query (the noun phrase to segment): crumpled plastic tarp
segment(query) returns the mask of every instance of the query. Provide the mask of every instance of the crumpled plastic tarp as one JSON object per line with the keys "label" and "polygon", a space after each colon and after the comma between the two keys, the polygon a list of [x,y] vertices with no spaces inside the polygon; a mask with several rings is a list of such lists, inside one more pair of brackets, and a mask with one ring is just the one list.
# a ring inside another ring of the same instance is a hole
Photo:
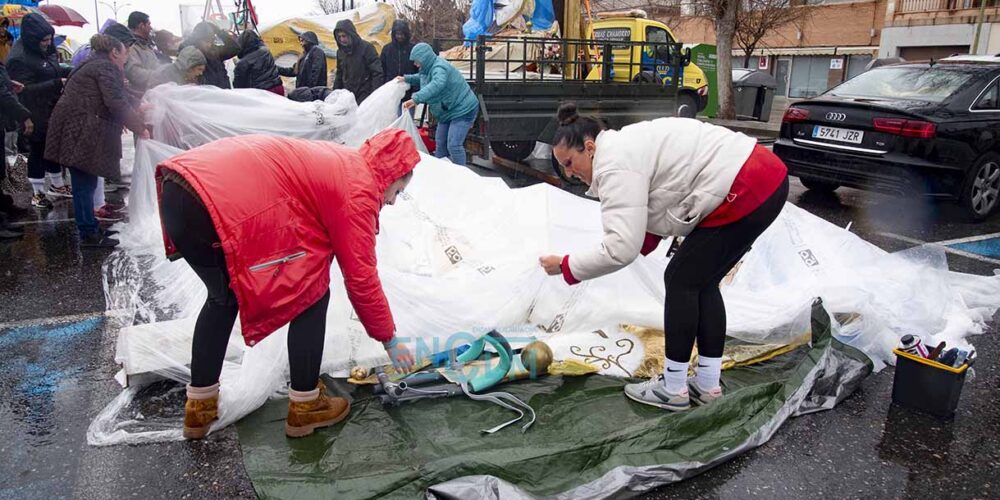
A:
{"label": "crumpled plastic tarp", "polygon": [[[593,247],[602,237],[599,204],[543,184],[512,190],[499,179],[482,177],[468,169],[424,155],[408,191],[382,213],[378,246],[379,272],[402,338],[418,339],[425,353],[443,351],[457,334],[475,337],[497,328],[517,342],[598,331],[618,332],[622,324],[662,329],[666,244],[619,272],[572,287],[543,273],[537,262],[538,255],[572,253]],[[891,349],[906,333],[921,334],[927,343],[963,344],[965,335],[978,333],[1000,303],[1000,277],[981,277],[949,272],[941,250],[926,247],[892,255],[848,232],[789,204],[776,222],[759,238],[730,285],[724,287],[729,335],[750,342],[786,344],[802,332],[802,314],[818,296],[843,324],[834,330],[839,339],[866,352],[878,368],[892,360]],[[104,266],[109,309],[129,325],[120,332],[116,358],[128,379],[148,372],[186,383],[194,318],[205,298],[204,287],[184,261],[169,263],[164,257],[152,174],[155,163],[179,151],[228,134],[267,133],[332,140],[357,145],[366,137],[396,121],[404,86],[390,81],[355,110],[341,95],[332,102],[298,104],[262,91],[225,91],[203,87],[161,87],[150,93],[155,141],[143,141],[136,152],[128,223],[119,225],[121,245]],[[284,391],[287,378],[286,329],[281,329],[253,348],[243,346],[236,329],[223,371],[219,428],[236,421]],[[382,347],[365,335],[348,302],[337,265],[332,267],[332,288],[323,371],[342,375],[355,366],[370,367],[388,363]],[[164,439],[163,433],[149,435],[106,422],[115,418],[113,411],[92,427],[87,440],[93,444],[137,443]],[[556,359],[572,354],[556,349]],[[317,108],[325,120],[316,120]]]}

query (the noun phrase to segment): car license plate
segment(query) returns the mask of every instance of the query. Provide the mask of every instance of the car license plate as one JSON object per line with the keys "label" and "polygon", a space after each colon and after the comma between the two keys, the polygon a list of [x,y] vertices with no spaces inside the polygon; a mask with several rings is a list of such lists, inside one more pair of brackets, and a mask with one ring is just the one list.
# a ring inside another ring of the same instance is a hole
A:
{"label": "car license plate", "polygon": [[861,144],[863,139],[863,131],[821,126],[815,126],[813,132],[813,138],[856,144]]}

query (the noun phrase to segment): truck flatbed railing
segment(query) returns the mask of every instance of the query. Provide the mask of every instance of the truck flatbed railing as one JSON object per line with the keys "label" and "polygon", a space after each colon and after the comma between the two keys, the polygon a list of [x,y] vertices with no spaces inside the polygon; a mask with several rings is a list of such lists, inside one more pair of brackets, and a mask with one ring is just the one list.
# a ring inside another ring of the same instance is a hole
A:
{"label": "truck flatbed railing", "polygon": [[[480,87],[486,82],[515,81],[579,82],[594,84],[622,83],[621,74],[627,74],[626,83],[663,85],[657,78],[643,76],[657,74],[656,68],[673,67],[678,74],[681,57],[681,45],[677,43],[548,38],[528,36],[516,37],[480,37],[476,39],[435,39],[435,50],[463,72],[468,80]],[[447,45],[457,47],[441,54],[440,48]],[[600,66],[599,74],[591,74]]]}

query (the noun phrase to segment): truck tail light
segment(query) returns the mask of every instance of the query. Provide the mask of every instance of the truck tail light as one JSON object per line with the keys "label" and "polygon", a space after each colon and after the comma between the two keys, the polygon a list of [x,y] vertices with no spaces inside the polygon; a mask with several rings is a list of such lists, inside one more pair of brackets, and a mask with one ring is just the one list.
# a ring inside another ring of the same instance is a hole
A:
{"label": "truck tail light", "polygon": [[879,132],[906,137],[929,139],[936,137],[936,125],[930,122],[918,120],[910,120],[895,118],[874,118],[873,123],[874,129]]}
{"label": "truck tail light", "polygon": [[785,111],[782,122],[787,124],[803,122],[809,119],[810,112],[806,109],[794,107],[790,107]]}

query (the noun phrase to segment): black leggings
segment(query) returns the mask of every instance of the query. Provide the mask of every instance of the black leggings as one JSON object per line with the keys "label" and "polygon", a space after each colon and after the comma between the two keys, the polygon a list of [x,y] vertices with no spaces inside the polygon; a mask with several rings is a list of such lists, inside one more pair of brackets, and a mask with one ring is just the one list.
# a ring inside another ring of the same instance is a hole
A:
{"label": "black leggings", "polygon": [[700,355],[708,357],[721,357],[724,349],[726,329],[726,312],[719,286],[722,279],[750,249],[752,244],[777,217],[787,198],[789,187],[787,177],[778,189],[757,209],[738,221],[719,227],[697,228],[688,235],[668,264],[664,276],[666,291],[664,319],[667,358],[676,362],[689,362],[696,339]]}
{"label": "black leggings", "polygon": [[47,173],[62,173],[62,168],[58,163],[47,160],[44,157],[46,143],[44,137],[40,140],[29,139],[29,144],[30,150],[28,155],[27,164],[28,177],[34,179],[44,179]]}
{"label": "black leggings", "polygon": [[[207,210],[196,197],[173,182],[167,181],[163,186],[161,205],[161,217],[166,231],[178,250],[205,285],[209,294],[196,322],[192,347],[191,386],[206,387],[219,381],[228,343],[238,312],[237,298],[231,288],[224,254],[219,245],[219,238]],[[310,391],[317,387],[324,345],[326,318],[330,295],[329,290],[324,296],[294,319],[289,325],[288,342],[291,388],[298,391]]]}

